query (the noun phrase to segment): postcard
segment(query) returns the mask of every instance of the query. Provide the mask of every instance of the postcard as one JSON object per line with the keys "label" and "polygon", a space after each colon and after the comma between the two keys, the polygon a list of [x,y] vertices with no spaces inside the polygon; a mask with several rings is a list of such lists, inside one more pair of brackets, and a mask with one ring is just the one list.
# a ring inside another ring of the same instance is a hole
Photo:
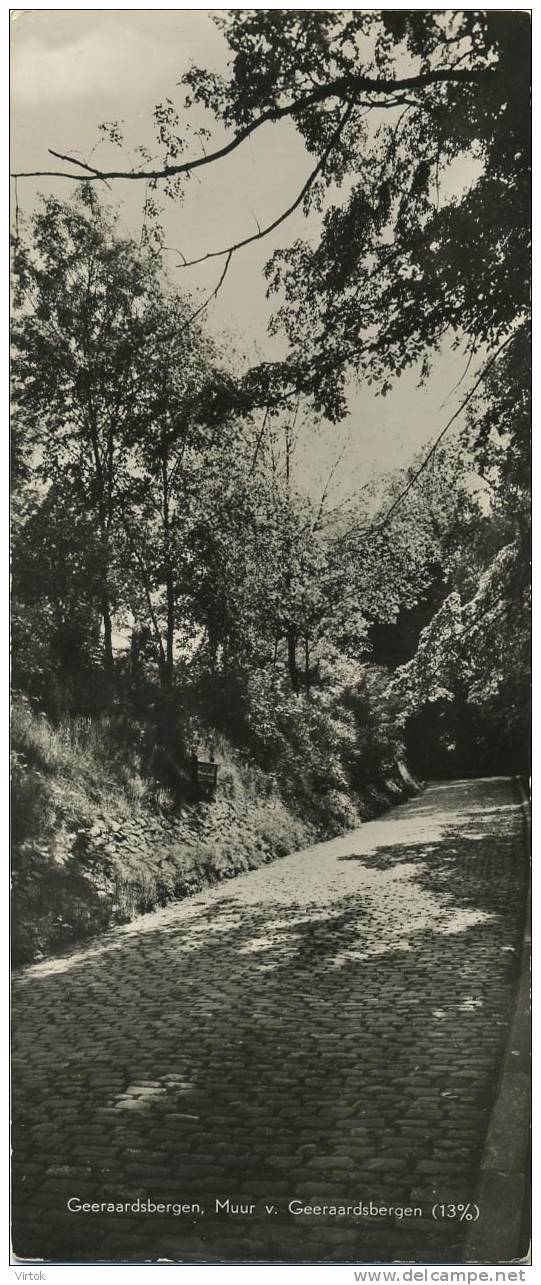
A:
{"label": "postcard", "polygon": [[530,12],[520,9],[257,9],[36,9],[11,12],[12,360],[12,942],[13,1260],[16,1264],[353,1265],[399,1265],[412,1281],[429,1265],[520,1265],[529,1261],[530,272]]}

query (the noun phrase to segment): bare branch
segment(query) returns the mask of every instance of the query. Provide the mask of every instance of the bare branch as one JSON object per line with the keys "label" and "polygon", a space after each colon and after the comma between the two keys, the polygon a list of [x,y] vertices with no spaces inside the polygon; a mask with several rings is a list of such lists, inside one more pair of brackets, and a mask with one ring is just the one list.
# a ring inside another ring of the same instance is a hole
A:
{"label": "bare branch", "polygon": [[189,328],[193,323],[206,309],[209,305],[217,296],[224,281],[229,268],[232,256],[232,251],[229,251],[227,257],[225,265],[217,284],[211,293],[189,318],[183,323],[178,332],[179,335]]}
{"label": "bare branch", "polygon": [[321,524],[324,512],[325,506],[329,493],[332,481],[343,459],[351,440],[351,432],[350,432],[341,450],[338,454],[331,468],[321,496],[317,514],[315,520],[310,528],[310,535],[315,535]]}
{"label": "bare branch", "polygon": [[145,185],[145,190],[142,223],[139,244],[139,248],[142,248],[146,226],[146,222],[148,205],[149,182],[147,181]]}
{"label": "bare branch", "polygon": [[254,471],[256,462],[262,442],[270,410],[269,406],[267,405],[263,418],[261,427],[256,444],[248,477],[252,476]]}
{"label": "bare branch", "polygon": [[453,394],[463,382],[467,375],[477,350],[476,346],[475,337],[470,347],[469,357],[468,358],[464,369],[460,377],[445,398],[439,409],[443,409]]}
{"label": "bare branch", "polygon": [[356,104],[351,101],[343,114],[339,123],[321,157],[292,204],[279,216],[263,229],[258,226],[258,232],[218,251],[209,252],[198,258],[185,262],[184,266],[189,267],[205,262],[210,259],[232,254],[246,246],[265,237],[283,223],[300,205],[317,178],[322,172],[329,157],[349,119]]}
{"label": "bare branch", "polygon": [[[516,336],[517,328],[506,338],[487,362],[470,390],[434,441],[419,466],[414,472],[406,485],[393,502],[381,519],[359,533],[363,542],[370,536],[383,530],[387,525],[400,505],[413,488],[433,457],[445,435],[473,397],[481,384],[485,379],[489,371],[505,349]],[[354,528],[339,539],[338,543],[344,542],[357,533]]]}
{"label": "bare branch", "polygon": [[19,210],[18,191],[17,179],[15,176],[14,185],[14,204],[15,208],[14,213],[15,238],[15,242],[18,246],[19,238],[19,218],[20,214]]}

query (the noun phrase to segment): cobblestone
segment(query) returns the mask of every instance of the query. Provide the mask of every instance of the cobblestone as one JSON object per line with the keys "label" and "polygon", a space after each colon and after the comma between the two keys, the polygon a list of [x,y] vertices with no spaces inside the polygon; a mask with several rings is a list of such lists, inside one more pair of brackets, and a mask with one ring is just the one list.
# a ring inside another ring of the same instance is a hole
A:
{"label": "cobblestone", "polygon": [[[349,834],[273,863],[109,933],[70,954],[21,970],[15,976],[13,1016],[14,1141],[14,1246],[20,1258],[71,1261],[142,1261],[169,1257],[176,1261],[460,1261],[465,1228],[430,1220],[432,1202],[472,1199],[514,995],[528,872],[521,809],[513,781],[498,779],[432,785],[422,796]],[[180,1215],[68,1213],[68,1196],[110,1201],[147,1200],[199,1204],[205,1212]],[[303,1204],[420,1205],[423,1219],[294,1215],[286,1208],[293,1198]],[[256,1206],[251,1215],[215,1214],[216,1199]]]}

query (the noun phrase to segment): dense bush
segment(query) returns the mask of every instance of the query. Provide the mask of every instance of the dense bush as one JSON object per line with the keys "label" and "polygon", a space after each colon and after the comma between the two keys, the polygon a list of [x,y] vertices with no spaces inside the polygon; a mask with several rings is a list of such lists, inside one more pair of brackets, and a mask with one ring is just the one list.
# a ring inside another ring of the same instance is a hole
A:
{"label": "dense bush", "polygon": [[367,788],[380,785],[395,770],[402,753],[401,736],[382,694],[383,681],[379,672],[368,666],[362,666],[334,655],[320,669],[320,685],[308,695],[292,693],[280,671],[262,672],[251,677],[248,691],[247,742],[255,760],[274,777],[284,798],[305,817],[315,819],[322,833],[335,831],[354,824],[359,815],[357,809],[366,799]]}

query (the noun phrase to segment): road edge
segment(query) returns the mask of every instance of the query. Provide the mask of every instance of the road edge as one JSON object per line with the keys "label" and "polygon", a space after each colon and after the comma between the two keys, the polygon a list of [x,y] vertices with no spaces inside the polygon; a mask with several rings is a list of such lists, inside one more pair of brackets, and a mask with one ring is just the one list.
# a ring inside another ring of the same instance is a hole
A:
{"label": "road edge", "polygon": [[[465,1247],[465,1261],[475,1263],[513,1263],[530,1260],[521,1256],[521,1238],[524,1234],[524,1213],[529,1203],[530,1187],[530,1096],[531,1092],[530,1059],[531,878],[528,889],[519,976],[497,1093],[488,1126],[475,1201],[480,1210],[479,1220],[469,1227]],[[516,776],[515,781],[521,801],[525,831],[524,839],[531,853],[530,803],[521,779]]]}

